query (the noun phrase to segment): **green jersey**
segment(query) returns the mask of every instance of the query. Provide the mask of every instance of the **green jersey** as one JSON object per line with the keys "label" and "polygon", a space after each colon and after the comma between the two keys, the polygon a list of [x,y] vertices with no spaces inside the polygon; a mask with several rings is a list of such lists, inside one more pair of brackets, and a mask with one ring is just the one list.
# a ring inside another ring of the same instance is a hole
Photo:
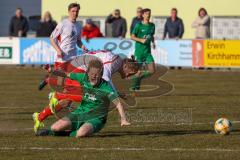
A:
{"label": "green jersey", "polygon": [[83,88],[83,93],[84,93],[82,102],[81,103],[77,109],[73,112],[82,112],[80,113],[87,112],[99,112],[96,114],[106,114],[106,113],[111,102],[118,97],[117,93],[113,90],[109,83],[103,79],[101,79],[101,82],[96,86],[92,86],[88,79],[88,78],[87,74],[83,73],[72,73],[71,72],[70,77],[72,80],[76,80],[80,83]]}
{"label": "green jersey", "polygon": [[134,54],[138,63],[142,64],[144,62],[148,64],[154,62],[153,56],[151,54],[151,42],[153,38],[155,31],[155,26],[153,23],[149,22],[148,24],[143,24],[142,22],[137,24],[136,24],[134,29],[132,33],[133,34],[138,38],[145,38],[147,39],[145,43],[144,44],[140,42],[136,42],[135,45],[135,50]]}
{"label": "green jersey", "polygon": [[136,25],[132,33],[133,34],[138,38],[143,38],[141,39],[145,38],[147,39],[145,43],[144,44],[139,42],[136,42],[135,47],[135,52],[137,55],[140,54],[151,54],[151,42],[155,33],[155,25],[152,23],[150,22],[147,24],[140,23],[136,24]]}

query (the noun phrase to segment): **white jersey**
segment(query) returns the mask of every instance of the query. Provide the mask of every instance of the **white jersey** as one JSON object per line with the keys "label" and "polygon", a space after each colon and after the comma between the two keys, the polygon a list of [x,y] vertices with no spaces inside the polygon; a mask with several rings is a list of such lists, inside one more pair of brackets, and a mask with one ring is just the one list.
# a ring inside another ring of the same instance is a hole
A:
{"label": "white jersey", "polygon": [[115,55],[109,51],[96,51],[92,52],[89,52],[77,57],[71,61],[71,65],[76,68],[79,68],[80,70],[87,71],[88,63],[90,61],[94,59],[100,59],[103,64],[104,69],[102,78],[110,83],[110,84],[115,91],[117,91],[116,90],[112,82],[112,75],[118,71],[122,66],[123,61],[121,57],[119,55]]}
{"label": "white jersey", "polygon": [[122,65],[122,60],[119,55],[115,55],[109,51],[97,51],[93,52],[90,52],[84,55],[91,55],[95,56],[101,60],[103,64],[104,68],[103,75],[103,79],[105,79],[107,81],[111,81],[112,77],[112,74],[116,73]]}
{"label": "white jersey", "polygon": [[53,38],[53,39],[58,46],[59,46],[63,53],[63,55],[62,59],[57,59],[57,62],[66,61],[70,60],[72,58],[77,55],[77,47],[76,49],[77,41],[80,40],[81,40],[81,30],[82,28],[80,23],[78,22],[72,23],[68,18],[66,19],[65,19],[56,26],[50,37]]}

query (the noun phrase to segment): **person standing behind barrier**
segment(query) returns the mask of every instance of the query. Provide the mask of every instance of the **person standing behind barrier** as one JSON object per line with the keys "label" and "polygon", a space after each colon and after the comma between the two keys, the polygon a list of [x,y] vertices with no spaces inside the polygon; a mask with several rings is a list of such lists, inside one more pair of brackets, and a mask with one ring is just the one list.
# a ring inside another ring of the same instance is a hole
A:
{"label": "person standing behind barrier", "polygon": [[12,36],[15,37],[26,37],[27,35],[27,31],[29,30],[29,26],[27,18],[22,15],[22,10],[21,8],[17,8],[15,12],[15,16],[12,17],[10,22],[9,29],[9,36],[12,37]]}
{"label": "person standing behind barrier", "polygon": [[172,8],[171,11],[171,15],[167,20],[164,27],[164,34],[162,39],[166,39],[167,34],[169,39],[181,39],[183,35],[184,31],[184,27],[182,19],[177,16],[178,11],[177,10],[176,8]]}
{"label": "person standing behind barrier", "polygon": [[103,37],[102,33],[100,31],[99,27],[96,25],[94,23],[91,19],[87,19],[86,21],[86,25],[83,27],[82,32],[82,38],[85,38],[86,40],[87,41],[92,38],[101,37]]}
{"label": "person standing behind barrier", "polygon": [[130,29],[130,35],[132,33],[134,28],[136,24],[141,22],[142,20],[142,9],[143,8],[139,7],[137,9],[137,16],[132,19],[132,21]]}
{"label": "person standing behind barrier", "polygon": [[121,17],[121,14],[119,9],[115,9],[113,13],[108,16],[106,20],[106,23],[108,23],[112,24],[112,37],[117,38],[125,38],[127,30],[127,24],[125,18]]}
{"label": "person standing behind barrier", "polygon": [[37,30],[37,37],[49,37],[57,25],[56,21],[53,20],[51,15],[50,12],[46,11],[48,12],[45,12],[44,16],[41,23],[40,24]]}
{"label": "person standing behind barrier", "polygon": [[196,39],[205,39],[210,38],[210,17],[209,17],[207,12],[205,8],[200,8],[198,12],[198,16],[192,24],[192,28],[195,28],[196,29],[195,36]]}

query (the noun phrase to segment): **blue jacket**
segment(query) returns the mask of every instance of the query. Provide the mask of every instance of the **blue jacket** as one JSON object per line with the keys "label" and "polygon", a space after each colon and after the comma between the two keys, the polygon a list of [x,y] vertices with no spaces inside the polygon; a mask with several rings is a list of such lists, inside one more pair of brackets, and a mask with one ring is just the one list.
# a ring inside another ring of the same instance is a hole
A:
{"label": "blue jacket", "polygon": [[162,38],[166,38],[167,33],[168,35],[169,38],[173,38],[177,37],[182,38],[184,31],[184,26],[182,20],[182,19],[177,17],[175,21],[172,21],[171,17],[169,17],[169,19],[168,17],[164,27],[164,35],[163,35],[164,37]]}
{"label": "blue jacket", "polygon": [[132,20],[131,26],[130,28],[130,32],[131,34],[136,24],[141,22],[142,20],[142,18],[134,17]]}
{"label": "blue jacket", "polygon": [[127,30],[127,24],[125,18],[119,17],[120,18],[116,18],[111,15],[109,15],[106,20],[106,23],[111,23],[112,25],[112,37],[121,37],[125,38],[125,37]]}

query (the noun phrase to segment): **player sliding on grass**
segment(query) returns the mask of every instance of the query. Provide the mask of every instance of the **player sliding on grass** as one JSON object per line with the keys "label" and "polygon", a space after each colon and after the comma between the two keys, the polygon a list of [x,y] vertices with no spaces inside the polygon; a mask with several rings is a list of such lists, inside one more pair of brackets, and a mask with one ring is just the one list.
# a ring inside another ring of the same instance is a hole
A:
{"label": "player sliding on grass", "polygon": [[[72,61],[66,62],[61,66],[65,69],[63,70],[65,73],[80,72],[86,72],[87,70],[87,66],[90,60],[96,60],[96,59],[102,62],[104,70],[103,71],[103,79],[109,82],[112,87],[115,91],[116,93],[116,90],[112,82],[112,74],[119,72],[122,78],[126,78],[135,74],[138,72],[138,65],[135,60],[127,58],[123,59],[119,56],[115,55],[108,51],[97,51],[95,52],[89,52],[89,54],[85,54],[74,58]],[[34,124],[34,131],[36,132],[39,128],[44,126],[43,121],[48,117],[59,111],[63,108],[69,105],[71,101],[75,101],[80,102],[82,98],[79,94],[79,96],[68,94],[66,89],[64,94],[55,93],[51,94],[49,106],[46,107],[42,112],[38,113],[37,112],[33,114]],[[74,85],[75,82],[71,82],[69,79],[67,82],[66,80],[66,85]],[[66,101],[62,102],[61,99],[69,99],[68,104]],[[59,105],[55,100],[55,99],[59,99]]]}
{"label": "player sliding on grass", "polygon": [[142,11],[143,21],[137,24],[136,25],[132,33],[131,38],[132,39],[135,41],[136,41],[135,48],[135,52],[134,54],[140,66],[144,63],[148,64],[147,65],[148,70],[146,71],[140,71],[135,75],[131,77],[133,84],[132,89],[135,90],[139,90],[140,88],[141,80],[150,76],[155,73],[155,65],[153,57],[151,54],[151,41],[153,44],[153,48],[155,48],[154,38],[155,30],[155,26],[154,24],[150,22],[151,12],[151,10],[149,9],[143,9]]}
{"label": "player sliding on grass", "polygon": [[87,73],[70,73],[68,76],[71,80],[75,80],[80,83],[84,91],[83,95],[83,99],[81,103],[76,110],[75,110],[56,122],[52,125],[50,130],[38,130],[37,135],[41,136],[48,135],[57,135],[58,132],[65,131],[71,131],[69,136],[78,137],[85,137],[100,131],[104,126],[106,122],[110,103],[112,102],[115,104],[120,116],[121,126],[131,125],[126,118],[124,108],[121,103],[118,96],[111,86],[107,81],[102,78],[104,68],[102,62],[98,60],[91,60],[88,65]]}

